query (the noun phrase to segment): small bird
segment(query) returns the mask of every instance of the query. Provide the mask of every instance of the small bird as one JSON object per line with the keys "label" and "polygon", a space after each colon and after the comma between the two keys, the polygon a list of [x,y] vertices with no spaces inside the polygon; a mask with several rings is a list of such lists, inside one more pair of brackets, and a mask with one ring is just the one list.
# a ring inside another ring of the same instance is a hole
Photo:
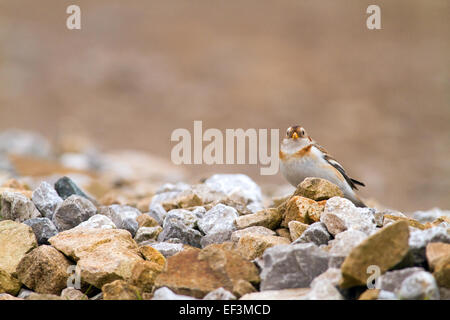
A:
{"label": "small bird", "polygon": [[285,137],[282,142],[279,154],[281,171],[285,178],[295,187],[307,177],[316,177],[328,180],[338,186],[344,194],[344,197],[350,200],[358,207],[367,207],[356,194],[353,190],[358,190],[356,185],[365,186],[365,184],[348,176],[342,166],[332,157],[328,153],[323,147],[318,144],[307,134],[305,129],[298,125],[288,127]]}

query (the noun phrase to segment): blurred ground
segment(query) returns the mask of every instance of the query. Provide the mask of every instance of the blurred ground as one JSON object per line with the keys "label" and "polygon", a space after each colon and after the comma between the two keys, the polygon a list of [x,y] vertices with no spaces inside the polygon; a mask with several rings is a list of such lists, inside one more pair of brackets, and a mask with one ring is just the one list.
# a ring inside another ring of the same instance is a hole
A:
{"label": "blurred ground", "polygon": [[[272,1],[60,1],[22,1],[2,0],[0,4],[0,129],[19,128],[37,131],[53,140],[62,132],[73,130],[85,135],[105,150],[122,148],[148,150],[170,162],[170,133],[178,127],[192,130],[193,120],[203,120],[204,128],[279,128],[281,133],[291,124],[299,123],[336,158],[342,163],[351,176],[367,183],[361,196],[374,198],[382,203],[400,210],[418,210],[433,207],[450,208],[450,99],[449,95],[450,55],[449,1],[376,1],[382,7],[382,30],[370,31],[365,28],[366,8],[375,1],[307,1],[294,0]],[[191,166],[193,178],[208,176],[212,172],[245,172],[260,183],[285,184],[282,175],[261,177],[258,166]],[[70,31],[65,28],[66,7],[71,4],[79,4],[82,11],[82,31]]]}

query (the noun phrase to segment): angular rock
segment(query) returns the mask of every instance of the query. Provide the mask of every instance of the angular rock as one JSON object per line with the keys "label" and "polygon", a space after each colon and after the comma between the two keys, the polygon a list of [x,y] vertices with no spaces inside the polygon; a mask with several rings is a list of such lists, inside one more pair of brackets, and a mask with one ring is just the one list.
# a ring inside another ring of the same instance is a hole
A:
{"label": "angular rock", "polygon": [[57,234],[58,232],[57,228],[55,226],[52,221],[48,218],[34,218],[24,221],[23,223],[31,227],[36,237],[37,241],[39,245],[44,244],[48,244],[48,239]]}
{"label": "angular rock", "polygon": [[137,222],[139,227],[155,227],[159,225],[157,221],[152,217],[149,215],[144,213],[144,214],[139,215],[136,219]]}
{"label": "angular rock", "polygon": [[311,290],[308,288],[291,288],[293,289],[271,290],[267,290],[259,292],[251,293],[245,295],[240,298],[240,300],[303,300],[305,295]]}
{"label": "angular rock", "polygon": [[431,270],[434,270],[439,261],[450,255],[450,244],[446,243],[436,242],[432,243],[429,243],[426,247],[426,256],[428,264]]}
{"label": "angular rock", "polygon": [[208,293],[203,299],[204,300],[236,300],[237,298],[230,292],[222,287],[220,287]]}
{"label": "angular rock", "polygon": [[243,257],[249,260],[255,259],[259,257],[263,254],[266,249],[277,245],[286,244],[290,244],[289,240],[283,237],[267,235],[255,234],[246,234],[241,236],[237,244],[237,250],[241,255]]}
{"label": "angular rock", "polygon": [[203,298],[206,294],[220,287],[229,291],[233,291],[234,282],[241,279],[255,284],[259,282],[258,270],[254,264],[243,258],[237,253],[229,249],[222,245],[211,245],[201,250],[195,249],[188,249],[168,258],[165,270],[156,278],[155,287],[167,287],[178,294],[185,294],[199,298]]}
{"label": "angular rock", "polygon": [[294,195],[295,196],[299,195],[303,197],[311,199],[317,201],[325,200],[329,199],[333,197],[343,197],[343,193],[339,187],[325,179],[311,177],[305,179],[298,185]]}
{"label": "angular rock", "polygon": [[290,235],[291,240],[294,241],[302,235],[305,230],[309,227],[309,225],[301,222],[292,220],[288,224]]}
{"label": "angular rock", "polygon": [[156,240],[158,236],[162,231],[163,229],[159,226],[155,226],[157,227],[142,227],[138,229],[134,238],[137,243],[140,243],[144,241],[152,240]]}
{"label": "angular rock", "polygon": [[104,215],[100,214],[96,214],[92,216],[87,220],[81,223],[77,226],[74,228],[85,228],[104,229],[116,229],[116,226],[111,219]]}
{"label": "angular rock", "polygon": [[179,252],[183,251],[184,247],[182,243],[158,242],[159,243],[152,243],[148,245],[159,251],[163,256],[167,258],[176,254]]}
{"label": "angular rock", "polygon": [[308,287],[314,278],[328,269],[329,256],[326,252],[320,249],[315,245],[311,243],[303,243],[294,245],[280,245],[269,248],[264,252],[261,263],[261,290],[272,290],[292,288],[301,288]]}
{"label": "angular rock", "polygon": [[30,252],[23,257],[18,266],[16,272],[19,280],[29,288],[38,293],[56,294],[59,295],[63,289],[67,286],[67,282],[69,275],[68,269],[71,263],[66,257],[53,247],[46,245],[42,245]]}
{"label": "angular rock", "polygon": [[67,300],[88,300],[89,298],[83,293],[81,291],[71,287],[70,287],[63,289],[61,293],[61,298]]}
{"label": "angular rock", "polygon": [[230,232],[234,231],[235,227],[235,220],[239,217],[238,212],[233,208],[222,204],[218,204],[206,212],[202,218],[198,220],[198,226],[201,231],[207,235],[218,233]]}
{"label": "angular rock", "polygon": [[301,243],[306,243],[310,242],[315,244],[318,246],[322,245],[326,245],[331,238],[331,236],[328,232],[326,227],[324,226],[326,225],[321,222],[318,222],[311,224],[302,234],[298,239],[294,241],[294,244]]}
{"label": "angular rock", "polygon": [[19,291],[21,287],[21,284],[18,279],[14,277],[9,273],[2,269],[0,269],[0,293],[6,293],[16,296]]}
{"label": "angular rock", "polygon": [[135,264],[133,269],[131,278],[130,283],[137,287],[144,292],[151,292],[156,278],[159,274],[163,271],[164,265],[159,264],[151,261],[144,260],[139,262]]}
{"label": "angular rock", "polygon": [[28,300],[62,300],[64,299],[59,296],[54,294],[41,294],[33,292],[25,299]]}
{"label": "angular rock", "polygon": [[385,291],[392,292],[398,292],[400,289],[403,281],[414,273],[426,271],[422,268],[414,267],[412,268],[408,268],[397,270],[390,271],[380,276],[379,281],[380,289]]}
{"label": "angular rock", "polygon": [[335,236],[339,233],[349,229],[353,229],[361,231],[369,235],[376,231],[376,225],[373,213],[373,209],[367,208],[358,208],[349,200],[343,198],[335,197],[328,200],[325,207],[324,212],[321,216],[320,221],[324,223],[331,234]]}
{"label": "angular rock", "polygon": [[426,259],[426,247],[429,243],[438,242],[446,243],[450,243],[450,233],[449,229],[444,228],[440,227],[434,227],[429,229],[423,230],[416,230],[411,232],[409,240],[410,253],[413,259],[414,265],[419,266],[424,266]]}
{"label": "angular rock", "polygon": [[361,285],[365,285],[370,274],[367,272],[367,268],[372,265],[378,266],[382,274],[396,265],[401,262],[408,252],[409,224],[404,221],[400,221],[383,228],[366,239],[353,249],[347,257],[341,267],[342,273],[342,280],[339,287],[346,288]]}
{"label": "angular rock", "polygon": [[403,281],[397,295],[400,299],[413,300],[439,300],[440,298],[439,289],[433,275],[425,271],[421,271],[412,274]]}
{"label": "angular rock", "polygon": [[154,292],[152,300],[197,300],[196,298],[189,296],[176,294],[173,291],[166,287],[161,287]]}
{"label": "angular rock", "polygon": [[285,209],[280,211],[284,212],[283,213],[283,217],[282,226],[287,227],[290,221],[297,221],[302,223],[309,224],[319,221],[321,216],[324,209],[324,206],[313,200],[304,197],[298,196],[293,196],[287,201]]}
{"label": "angular rock", "polygon": [[16,192],[5,191],[0,194],[1,203],[0,201],[0,219],[7,220],[12,220],[18,222],[22,222],[29,219],[39,217],[41,214],[36,208],[32,201],[22,194],[23,193]]}
{"label": "angular rock", "polygon": [[311,282],[311,289],[304,297],[305,300],[344,300],[344,298],[337,288],[339,282],[341,277],[340,269],[334,268],[329,268],[328,270],[317,277]]}
{"label": "angular rock", "polygon": [[281,237],[283,237],[289,240],[290,242],[291,240],[291,238],[290,233],[288,228],[279,228],[275,230],[276,234]]}
{"label": "angular rock", "polygon": [[136,244],[128,231],[120,229],[94,229],[76,228],[62,232],[55,236],[49,239],[50,244],[63,253],[77,262],[77,266],[80,270],[81,280],[101,289],[103,285],[118,279],[127,280],[131,278],[133,268],[136,263],[143,260]]}
{"label": "angular rock", "polygon": [[15,273],[17,266],[22,258],[30,251],[38,245],[34,234],[32,228],[24,224],[8,220],[0,221],[0,269],[2,269],[11,275]]}
{"label": "angular rock", "polygon": [[63,200],[65,200],[70,197],[70,196],[75,195],[91,200],[71,179],[65,176],[64,176],[57,181],[54,186],[57,193]]}
{"label": "angular rock", "polygon": [[277,228],[280,225],[282,217],[278,210],[271,208],[272,209],[263,210],[256,213],[245,215],[240,217],[236,219],[236,223],[237,229],[243,229],[254,226],[262,226],[272,230]]}
{"label": "angular rock", "polygon": [[218,192],[222,192],[228,196],[232,196],[233,194],[237,194],[247,200],[248,204],[256,202],[262,202],[262,195],[260,187],[252,180],[248,176],[241,174],[215,174],[206,180],[204,183],[207,186],[212,190]]}
{"label": "angular rock", "polygon": [[125,281],[121,280],[117,280],[103,285],[102,289],[103,295],[103,300],[142,300],[142,295],[141,290],[137,287],[130,284]]}
{"label": "angular rock", "polygon": [[111,219],[111,221],[115,224],[117,228],[126,230],[130,232],[133,237],[134,237],[138,229],[138,225],[137,218],[141,213],[138,209],[125,205],[112,205],[105,207],[101,207],[98,213],[106,216]]}
{"label": "angular rock", "polygon": [[32,196],[32,200],[36,207],[41,213],[45,217],[51,220],[56,209],[63,201],[51,185],[44,181],[42,181],[38,188],[33,191]]}
{"label": "angular rock", "polygon": [[257,234],[271,236],[276,236],[276,233],[272,230],[265,227],[259,226],[253,226],[244,229],[238,230],[233,232],[231,236],[231,241],[237,243],[242,236],[248,234]]}
{"label": "angular rock", "polygon": [[237,279],[239,280],[234,280],[232,281],[233,285],[232,293],[238,298],[246,294],[258,291],[256,289],[249,281],[241,279]]}
{"label": "angular rock", "polygon": [[209,245],[212,244],[219,244],[230,240],[232,233],[231,229],[227,231],[219,232],[210,234],[203,236],[200,242],[202,248],[204,248]]}
{"label": "angular rock", "polygon": [[163,208],[161,204],[158,203],[153,205],[152,204],[150,205],[148,215],[155,220],[158,224],[162,225],[162,224],[167,213],[167,211]]}
{"label": "angular rock", "polygon": [[72,195],[64,200],[63,202],[57,209],[53,216],[52,220],[58,230],[61,231],[67,230],[75,227],[81,223],[87,220],[91,217],[96,214],[97,208],[90,201],[83,197],[76,195]]}
{"label": "angular rock", "polygon": [[338,256],[345,257],[350,254],[353,248],[357,246],[369,236],[361,231],[351,229],[340,233],[336,235],[334,239],[328,242],[328,251],[333,255]]}
{"label": "angular rock", "polygon": [[434,266],[434,271],[433,275],[435,278],[437,282],[440,287],[450,288],[450,256],[446,255],[437,261]]}
{"label": "angular rock", "polygon": [[163,267],[165,266],[166,260],[162,253],[160,252],[156,249],[148,245],[144,245],[144,246],[139,247],[139,251],[144,258],[145,260],[153,262],[158,264],[162,266]]}
{"label": "angular rock", "polygon": [[197,247],[201,246],[200,242],[203,235],[200,231],[194,229],[197,223],[198,218],[189,211],[182,209],[174,209],[169,212],[166,216],[163,223],[163,230],[158,237],[158,241],[165,241],[170,239],[175,238],[179,239],[182,243]]}

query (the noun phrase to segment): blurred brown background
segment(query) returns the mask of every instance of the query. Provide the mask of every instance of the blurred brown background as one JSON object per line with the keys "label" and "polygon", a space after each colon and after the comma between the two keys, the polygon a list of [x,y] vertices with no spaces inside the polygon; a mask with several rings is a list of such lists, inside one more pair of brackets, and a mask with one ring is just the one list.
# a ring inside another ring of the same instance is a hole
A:
{"label": "blurred brown background", "polygon": [[[170,132],[180,127],[192,130],[193,120],[203,120],[203,128],[279,128],[281,135],[290,124],[299,123],[340,161],[352,177],[366,182],[367,186],[361,193],[363,197],[372,197],[384,204],[402,210],[427,209],[436,206],[446,209],[450,208],[450,99],[449,95],[450,55],[450,36],[449,1],[352,1],[309,1],[293,0],[271,1],[117,1],[107,0],[85,1],[24,1],[2,0],[0,4],[0,129],[19,128],[37,131],[53,140],[63,131],[78,130],[89,137],[104,150],[123,148],[147,150],[170,161]],[[212,172],[245,172],[260,183],[285,184],[281,175],[260,177],[258,166],[236,166],[190,166],[194,177],[207,176]],[[82,11],[82,31],[66,30],[66,6],[78,4]],[[381,5],[382,30],[371,31],[366,28],[366,9],[370,3]]]}

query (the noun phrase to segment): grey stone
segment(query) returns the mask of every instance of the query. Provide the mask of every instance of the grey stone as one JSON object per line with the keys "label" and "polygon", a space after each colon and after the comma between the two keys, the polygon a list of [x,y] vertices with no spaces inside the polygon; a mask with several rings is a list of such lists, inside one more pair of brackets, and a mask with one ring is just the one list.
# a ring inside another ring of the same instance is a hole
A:
{"label": "grey stone", "polygon": [[308,287],[314,278],[328,269],[329,255],[324,251],[311,243],[303,243],[292,245],[279,245],[266,249],[261,260],[258,261],[262,269],[260,276],[261,278],[261,290],[271,290],[291,288],[301,288]]}
{"label": "grey stone", "polygon": [[431,273],[424,271],[414,273],[405,279],[402,283],[400,289],[397,294],[400,299],[413,300],[421,299],[422,300],[439,300],[440,298],[439,289],[435,280]]}
{"label": "grey stone", "polygon": [[197,215],[190,211],[185,209],[173,209],[168,212],[164,220],[163,225],[166,223],[169,223],[169,221],[174,221],[176,220],[183,223],[188,227],[191,228],[195,228],[199,219]]}
{"label": "grey stone", "polygon": [[442,227],[433,227],[433,228],[422,230],[415,230],[410,232],[409,243],[409,253],[413,260],[414,265],[419,266],[424,266],[426,262],[425,249],[428,243],[437,242],[450,243],[450,229]]}
{"label": "grey stone", "polygon": [[303,232],[301,236],[294,241],[293,244],[302,243],[306,243],[310,242],[315,244],[318,246],[325,244],[327,244],[331,237],[325,225],[321,222],[317,222],[312,224]]}
{"label": "grey stone", "polygon": [[58,234],[58,231],[56,227],[50,219],[46,218],[34,218],[24,221],[23,223],[31,227],[35,235],[39,245],[44,244],[49,244],[48,239]]}
{"label": "grey stone", "polygon": [[[175,214],[171,213],[176,210],[171,210],[166,217],[163,224],[163,230],[158,237],[158,241],[164,241],[168,240],[172,238],[176,238],[180,240],[183,244],[188,244],[195,247],[202,247],[200,242],[203,235],[202,235],[200,231],[194,229],[195,224],[196,225],[196,217],[192,215],[190,216],[186,214],[184,215],[187,219],[180,218],[179,213]],[[195,219],[193,222],[192,217],[194,217]]]}
{"label": "grey stone", "polygon": [[417,211],[413,213],[412,213],[411,217],[416,220],[417,220],[422,223],[432,222],[441,216],[450,217],[450,210],[442,210],[438,208],[433,208],[433,209],[426,211]]}
{"label": "grey stone", "polygon": [[391,292],[395,292],[399,290],[403,281],[408,277],[413,274],[419,272],[426,271],[422,268],[415,267],[411,268],[407,268],[398,270],[389,271],[380,276],[379,281],[380,289]]}
{"label": "grey stone", "polygon": [[24,299],[28,298],[29,295],[33,293],[34,293],[34,291],[22,288],[21,288],[17,296],[19,298]]}
{"label": "grey stone", "polygon": [[206,295],[204,296],[203,300],[235,300],[237,299],[235,295],[234,295],[230,292],[226,290],[222,287],[220,287],[210,292]]}
{"label": "grey stone", "polygon": [[166,258],[174,255],[179,252],[183,251],[183,244],[181,243],[160,242],[159,242],[157,243],[149,243],[149,245],[160,252]]}
{"label": "grey stone", "polygon": [[138,243],[140,243],[144,241],[152,240],[156,240],[159,234],[160,232],[161,234],[162,229],[159,225],[154,227],[142,227],[138,229],[134,238],[134,240]]}
{"label": "grey stone", "polygon": [[109,229],[116,229],[116,226],[111,219],[104,215],[100,214],[95,214],[87,220],[79,224],[76,228],[90,228]]}
{"label": "grey stone", "polygon": [[139,210],[133,207],[125,205],[119,205],[116,204],[100,208],[99,213],[104,215],[111,219],[118,229],[124,229],[130,232],[133,237],[134,237],[139,227],[137,220],[137,218],[141,213]]}
{"label": "grey stone", "polygon": [[23,221],[41,216],[40,212],[36,208],[32,201],[25,196],[21,193],[17,192],[3,191],[0,196],[1,200],[0,205],[0,219],[7,220],[12,220],[18,222],[23,222]]}
{"label": "grey stone", "polygon": [[352,249],[358,245],[368,237],[368,235],[361,231],[351,229],[340,233],[336,235],[335,239],[331,240],[328,244],[329,252],[334,255],[346,257],[350,253]]}
{"label": "grey stone", "polygon": [[378,294],[377,300],[398,300],[398,299],[395,293],[388,291],[384,290],[380,290],[380,292]]}
{"label": "grey stone", "polygon": [[305,300],[343,300],[344,298],[337,288],[339,282],[341,277],[341,273],[340,269],[336,268],[329,268],[328,270],[318,276],[312,281],[310,285],[311,289],[304,297]]}
{"label": "grey stone", "polygon": [[230,230],[228,231],[219,232],[211,234],[210,234],[203,236],[200,242],[202,248],[214,243],[222,243],[227,241],[231,239],[232,231]]}
{"label": "grey stone", "polygon": [[38,188],[33,191],[32,196],[32,200],[36,207],[41,213],[45,217],[52,219],[54,213],[57,207],[62,204],[63,200],[57,193],[53,187],[47,182],[42,181]]}
{"label": "grey stone", "polygon": [[154,292],[152,300],[199,300],[197,299],[189,296],[181,295],[176,294],[168,288],[166,287],[161,287]]}
{"label": "grey stone", "polygon": [[52,220],[55,225],[59,231],[67,230],[75,227],[81,223],[87,220],[91,217],[96,214],[97,208],[87,199],[83,197],[77,195],[73,195],[64,200],[63,202],[57,209],[54,214]]}
{"label": "grey stone", "polygon": [[207,235],[209,235],[217,233],[230,232],[230,233],[235,230],[235,221],[239,216],[237,212],[234,208],[221,204],[218,204],[212,208],[205,213],[202,218],[198,220],[198,225],[199,229]]}
{"label": "grey stone", "polygon": [[247,176],[242,174],[215,174],[206,180],[204,184],[214,191],[223,193],[228,197],[233,198],[237,196],[244,199],[249,209],[257,210],[251,212],[256,212],[261,209],[262,197],[262,193],[260,187],[251,179]]}
{"label": "grey stone", "polygon": [[167,211],[165,210],[161,204],[157,203],[158,204],[150,205],[149,211],[147,214],[153,218],[158,222],[161,226],[167,214]]}
{"label": "grey stone", "polygon": [[65,176],[56,181],[56,182],[54,186],[56,191],[60,197],[64,200],[68,198],[73,195],[77,195],[85,198],[91,201],[92,199],[89,198],[71,179]]}
{"label": "grey stone", "polygon": [[339,233],[349,229],[353,229],[358,230],[370,235],[376,231],[376,224],[374,214],[375,210],[370,208],[357,208],[352,202],[347,199],[338,197],[334,197],[327,200],[323,214],[320,217],[320,221],[326,225],[328,232],[335,236]]}

